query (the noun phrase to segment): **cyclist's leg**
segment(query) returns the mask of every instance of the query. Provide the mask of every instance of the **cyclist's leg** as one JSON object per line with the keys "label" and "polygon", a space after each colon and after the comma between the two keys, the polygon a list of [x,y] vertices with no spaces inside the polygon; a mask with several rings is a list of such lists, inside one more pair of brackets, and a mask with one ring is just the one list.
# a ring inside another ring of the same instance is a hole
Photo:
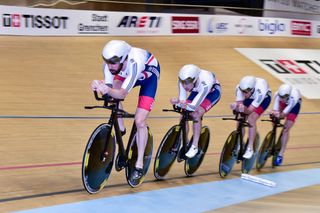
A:
{"label": "cyclist's leg", "polygon": [[[113,86],[113,88],[118,89],[120,89],[122,84],[124,80],[124,78],[118,75],[116,75],[114,79]],[[119,127],[123,135],[124,132],[125,134],[125,128],[123,118],[118,118]],[[122,109],[123,109],[122,103],[120,102],[119,104],[119,108]]]}
{"label": "cyclist's leg", "polygon": [[[208,94],[204,100],[196,110],[196,111],[191,114],[194,120],[193,125],[193,140],[192,145],[190,149],[186,155],[189,156],[187,157],[193,156],[197,153],[198,145],[200,134],[202,127],[202,119],[203,115],[211,109],[214,105],[218,103],[221,97],[221,89],[219,85],[215,85],[215,89]],[[193,100],[192,93],[188,98],[188,100]],[[193,153],[189,153],[189,151],[191,152]]]}
{"label": "cyclist's leg", "polygon": [[198,107],[196,111],[192,113],[192,116],[194,120],[193,125],[193,139],[192,144],[193,146],[198,147],[198,143],[200,135],[200,133],[202,126],[202,116],[204,115],[205,111],[201,106],[199,107]]}
{"label": "cyclist's leg", "polygon": [[286,147],[289,137],[289,133],[291,128],[294,124],[294,121],[290,120],[287,119],[285,122],[282,134],[281,143],[281,149],[279,153],[279,157],[280,156],[282,157],[284,154]]}
{"label": "cyclist's leg", "polygon": [[149,111],[146,110],[141,108],[137,108],[135,116],[135,122],[137,129],[137,138],[138,156],[137,161],[135,166],[138,168],[142,169],[143,167],[143,161],[144,153],[148,138],[148,131],[147,127],[146,120],[149,114]]}
{"label": "cyclist's leg", "polygon": [[286,147],[287,143],[289,139],[289,134],[290,130],[294,124],[297,117],[300,111],[301,103],[301,101],[299,101],[291,110],[286,117],[286,121],[285,122],[283,131],[281,141],[281,149],[279,153],[279,156],[283,157]]}
{"label": "cyclist's leg", "polygon": [[[271,96],[267,95],[260,105],[259,107],[255,108],[255,109],[248,117],[248,123],[250,124],[249,131],[249,137],[248,135],[249,140],[246,152],[243,156],[243,157],[248,159],[251,158],[254,152],[253,146],[255,138],[257,133],[257,129],[256,122],[263,112],[267,109],[270,104],[271,100]],[[251,106],[251,103],[250,104]]]}
{"label": "cyclist's leg", "polygon": [[158,83],[158,79],[157,79],[156,75],[152,74],[152,75],[145,79],[141,81],[137,81],[136,86],[140,85],[141,86],[139,94],[139,99],[137,108],[135,116],[135,123],[137,127],[137,136],[138,156],[136,166],[138,168],[143,168],[143,163],[144,153],[148,138],[148,131],[147,127],[146,120],[152,108],[154,101],[154,96],[155,98]]}
{"label": "cyclist's leg", "polygon": [[261,116],[260,115],[254,111],[254,112],[251,113],[248,117],[248,123],[250,124],[249,131],[249,140],[248,144],[247,149],[249,148],[249,149],[253,150],[253,144],[256,134],[256,128],[257,130],[256,123],[257,119]]}
{"label": "cyclist's leg", "polygon": [[[193,145],[198,146],[198,143],[202,126],[202,118],[205,113],[209,111],[212,107],[218,103],[221,97],[221,89],[220,85],[215,85],[213,91],[210,92],[203,101],[195,112],[196,113],[192,113],[193,118],[197,121],[193,123]],[[195,140],[196,138],[196,142]]]}

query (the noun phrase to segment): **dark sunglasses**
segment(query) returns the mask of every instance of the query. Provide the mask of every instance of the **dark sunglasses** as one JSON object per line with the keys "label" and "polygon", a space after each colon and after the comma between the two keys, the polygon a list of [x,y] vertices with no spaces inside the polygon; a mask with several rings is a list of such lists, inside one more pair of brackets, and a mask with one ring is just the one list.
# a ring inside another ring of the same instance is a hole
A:
{"label": "dark sunglasses", "polygon": [[188,78],[184,80],[181,80],[179,77],[179,81],[183,84],[189,84],[194,82],[194,78],[188,77],[190,78]]}
{"label": "dark sunglasses", "polygon": [[104,63],[111,64],[116,64],[120,62],[121,60],[122,59],[117,56],[113,56],[112,58],[108,59],[107,59],[103,57],[103,60],[106,62]]}

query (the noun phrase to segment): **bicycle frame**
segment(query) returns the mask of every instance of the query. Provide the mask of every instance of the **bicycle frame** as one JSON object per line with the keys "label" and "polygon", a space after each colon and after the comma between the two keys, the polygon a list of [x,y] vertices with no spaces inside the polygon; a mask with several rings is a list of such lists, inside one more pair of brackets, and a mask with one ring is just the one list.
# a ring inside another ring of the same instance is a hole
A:
{"label": "bicycle frame", "polygon": [[[118,144],[120,156],[123,161],[126,162],[127,158],[128,150],[125,149],[118,121],[118,118],[134,118],[134,115],[126,112],[123,110],[119,108],[119,103],[121,100],[110,99],[106,98],[102,98],[98,97],[98,95],[96,91],[94,91],[95,98],[99,101],[103,100],[105,105],[101,106],[85,107],[87,109],[99,108],[103,108],[111,110],[111,114],[109,119],[108,122],[107,122],[111,129],[111,131],[113,127],[115,132],[116,138],[116,143]],[[135,123],[133,123],[129,139],[129,142],[132,138],[136,129]],[[110,140],[111,135],[110,133],[106,139],[106,142]],[[109,102],[112,105],[108,106]],[[106,151],[107,146],[106,146],[104,151]]]}
{"label": "bicycle frame", "polygon": [[[184,155],[188,149],[187,148],[188,137],[186,127],[187,122],[193,120],[190,117],[190,113],[187,111],[183,109],[181,109],[179,110],[178,108],[174,107],[174,110],[164,109],[162,110],[165,111],[170,111],[178,113],[182,115],[182,117],[179,123],[180,128],[179,133],[180,135],[182,131],[182,142],[184,151],[183,156],[184,156],[183,159],[185,159],[185,157]],[[174,148],[175,146],[176,148],[176,143],[179,143],[176,140]],[[179,150],[180,146],[179,148],[178,146],[178,152]]]}
{"label": "bicycle frame", "polygon": [[[284,124],[281,124],[280,121],[283,120],[274,116],[270,116],[270,119],[262,119],[261,121],[271,122],[272,124],[272,129],[271,131],[273,135],[274,133],[274,135],[271,146],[272,147],[271,154],[272,155],[274,155],[276,150],[277,131],[277,128],[280,127],[284,127]],[[280,137],[278,140],[281,139]]]}
{"label": "bicycle frame", "polygon": [[[251,126],[246,120],[246,115],[242,113],[236,112],[234,110],[235,118],[221,118],[224,120],[233,120],[238,122],[237,128],[229,134],[221,152],[219,167],[219,173],[222,178],[226,177],[231,172],[233,167],[235,163],[242,161],[242,169],[241,169],[243,173],[249,173],[255,161],[255,154],[249,159],[244,159],[243,155],[245,151],[245,145],[243,137],[243,131],[245,127],[249,127]],[[256,150],[259,145],[259,135],[258,132],[254,140],[254,146],[257,148],[253,148]]]}
{"label": "bicycle frame", "polygon": [[[236,113],[235,116],[236,114],[235,118],[221,118],[224,120],[233,120],[238,121],[237,129],[236,130],[237,134],[236,137],[236,141],[240,140],[240,149],[238,153],[237,160],[243,160],[244,148],[243,133],[243,129],[246,127],[250,127],[250,125],[247,121],[246,123],[246,115],[241,113]],[[235,143],[235,146],[237,146],[237,143]],[[234,150],[237,147],[233,147]]]}

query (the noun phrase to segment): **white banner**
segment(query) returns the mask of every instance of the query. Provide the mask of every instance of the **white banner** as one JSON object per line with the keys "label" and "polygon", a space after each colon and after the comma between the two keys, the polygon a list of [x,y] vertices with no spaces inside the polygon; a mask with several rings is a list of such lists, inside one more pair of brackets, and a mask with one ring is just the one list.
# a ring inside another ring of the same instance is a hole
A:
{"label": "white banner", "polygon": [[316,49],[313,50],[309,49],[279,49],[267,48],[269,49],[261,48],[235,48],[239,52],[268,72],[283,82],[291,85],[299,89],[304,97],[311,99],[320,99],[320,50]]}
{"label": "white banner", "polygon": [[82,35],[150,35],[167,35],[171,33],[169,25],[171,15],[167,14],[143,13],[96,11],[67,10],[49,9],[43,9],[19,7],[0,6],[1,21],[0,24],[0,34],[13,35]]}
{"label": "white banner", "polygon": [[90,35],[105,36],[134,36],[175,35],[203,35],[224,36],[228,35],[235,36],[276,36],[299,37],[320,37],[320,22],[293,19],[273,18],[265,18],[241,16],[178,14],[156,13],[143,13],[121,12],[71,10],[49,9],[43,9],[22,7],[0,6],[0,35],[29,35],[40,36],[44,35],[49,36],[86,36]]}

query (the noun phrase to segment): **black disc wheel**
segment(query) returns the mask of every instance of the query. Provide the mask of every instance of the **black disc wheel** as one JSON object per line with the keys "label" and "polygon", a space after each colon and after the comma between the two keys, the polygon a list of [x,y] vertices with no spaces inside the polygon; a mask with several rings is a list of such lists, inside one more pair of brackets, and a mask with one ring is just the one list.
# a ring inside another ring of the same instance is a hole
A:
{"label": "black disc wheel", "polygon": [[161,180],[166,176],[174,162],[176,158],[180,148],[181,144],[181,127],[178,125],[174,125],[176,126],[171,127],[165,135],[161,142],[156,155],[154,165],[154,175],[156,179]]}
{"label": "black disc wheel", "polygon": [[227,176],[231,171],[234,165],[237,160],[240,149],[240,143],[237,131],[233,131],[228,137],[224,145],[223,149],[221,153],[219,165],[219,175],[223,178]]}
{"label": "black disc wheel", "polygon": [[198,153],[192,158],[187,158],[185,162],[185,168],[184,166],[185,174],[188,176],[192,176],[192,174],[194,174],[200,166],[203,160],[209,144],[210,138],[210,131],[208,127],[207,126],[203,126],[205,127],[202,127],[199,139],[198,148]]}
{"label": "black disc wheel", "polygon": [[259,171],[263,168],[267,160],[271,155],[272,150],[272,146],[275,135],[274,134],[271,130],[266,136],[264,139],[257,156],[256,163],[256,169]]}
{"label": "black disc wheel", "polygon": [[[260,141],[260,137],[258,133],[257,133],[255,138],[253,146],[254,152],[251,158],[249,159],[243,158],[242,165],[242,173],[246,173],[245,174],[249,173],[254,166],[254,164],[256,160],[258,153]],[[246,149],[248,144],[248,140],[245,147],[245,151]]]}
{"label": "black disc wheel", "polygon": [[92,194],[97,193],[103,188],[107,181],[112,169],[114,159],[115,151],[115,143],[114,136],[112,135],[110,126],[107,124],[102,124],[96,128],[90,137],[87,144],[84,154],[82,164],[82,178],[83,184],[87,192]]}
{"label": "black disc wheel", "polygon": [[126,169],[126,175],[127,181],[130,186],[134,188],[140,185],[143,181],[145,177],[150,166],[151,158],[152,160],[153,142],[153,136],[149,128],[148,129],[148,139],[147,144],[145,148],[143,162],[143,166],[142,170],[143,174],[141,178],[137,179],[132,179],[132,174],[135,169],[135,165],[137,160],[138,154],[138,150],[136,138],[137,133],[133,136],[131,141],[129,141],[127,149],[127,153],[128,157]]}

